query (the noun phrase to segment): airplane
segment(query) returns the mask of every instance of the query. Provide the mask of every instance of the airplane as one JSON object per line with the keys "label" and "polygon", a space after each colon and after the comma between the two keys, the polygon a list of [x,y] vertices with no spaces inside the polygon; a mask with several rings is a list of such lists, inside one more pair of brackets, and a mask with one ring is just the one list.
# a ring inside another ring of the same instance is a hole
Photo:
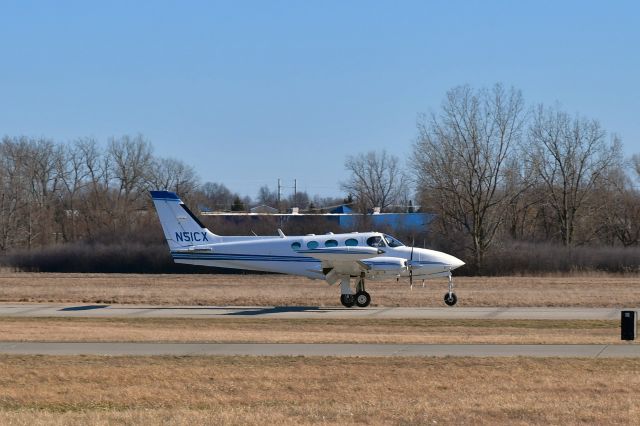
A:
{"label": "airplane", "polygon": [[[425,279],[448,276],[449,285],[444,297],[445,305],[452,306],[457,303],[451,272],[466,263],[446,253],[415,247],[409,247],[390,235],[378,232],[329,233],[322,235],[287,236],[278,228],[278,236],[219,236],[208,230],[174,192],[157,190],[150,192],[173,259],[175,263],[278,273],[302,276],[314,279],[323,279],[330,285],[340,283],[341,296],[340,301],[343,306],[350,308],[355,305],[362,308],[367,307],[371,302],[371,297],[365,288],[365,280],[372,280],[408,278],[412,287],[414,279]],[[353,278],[355,283],[355,288],[350,284]]]}

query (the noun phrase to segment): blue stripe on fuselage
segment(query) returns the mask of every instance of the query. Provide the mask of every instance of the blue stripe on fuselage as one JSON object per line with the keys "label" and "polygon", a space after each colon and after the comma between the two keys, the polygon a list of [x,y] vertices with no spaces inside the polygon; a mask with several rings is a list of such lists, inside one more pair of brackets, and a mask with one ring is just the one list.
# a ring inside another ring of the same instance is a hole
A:
{"label": "blue stripe on fuselage", "polygon": [[320,262],[320,260],[308,257],[294,256],[278,256],[268,255],[246,254],[220,253],[200,253],[196,252],[192,253],[176,252],[172,252],[173,259],[186,259],[211,260],[224,260],[247,261],[283,262]]}

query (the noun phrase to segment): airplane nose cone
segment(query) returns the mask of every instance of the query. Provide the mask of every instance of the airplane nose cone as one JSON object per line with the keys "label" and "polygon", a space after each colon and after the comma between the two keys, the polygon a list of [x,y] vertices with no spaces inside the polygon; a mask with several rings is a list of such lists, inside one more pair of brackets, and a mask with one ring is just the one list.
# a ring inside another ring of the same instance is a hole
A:
{"label": "airplane nose cone", "polygon": [[465,263],[459,259],[455,257],[451,256],[453,258],[452,261],[452,270],[460,267],[466,264]]}
{"label": "airplane nose cone", "polygon": [[445,257],[444,261],[449,265],[450,265],[450,269],[453,270],[462,266],[466,263],[463,261],[453,256],[449,255],[445,255]]}
{"label": "airplane nose cone", "polygon": [[425,249],[416,250],[413,261],[409,261],[409,265],[411,265],[417,260],[417,264],[425,268],[429,265],[430,268],[436,268],[440,273],[444,268],[444,271],[451,271],[464,265],[465,262],[451,255],[442,252]]}

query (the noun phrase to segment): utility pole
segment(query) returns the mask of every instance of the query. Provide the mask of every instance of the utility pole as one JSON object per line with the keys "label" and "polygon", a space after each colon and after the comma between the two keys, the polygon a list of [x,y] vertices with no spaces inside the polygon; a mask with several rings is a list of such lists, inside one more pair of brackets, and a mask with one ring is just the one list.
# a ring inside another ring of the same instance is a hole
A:
{"label": "utility pole", "polygon": [[277,183],[277,206],[278,212],[281,212],[281,182],[280,178],[278,178]]}
{"label": "utility pole", "polygon": [[[294,204],[297,204],[297,179],[294,179],[293,183],[293,187],[287,186],[283,186],[280,178],[278,178],[277,183],[277,207],[279,212],[282,213],[281,208],[282,194],[282,190],[285,189],[289,190],[293,189],[293,200]],[[299,207],[297,206],[291,206],[294,207]]]}
{"label": "utility pole", "polygon": [[294,207],[300,207],[296,204],[298,203],[297,198],[297,179],[294,179]]}

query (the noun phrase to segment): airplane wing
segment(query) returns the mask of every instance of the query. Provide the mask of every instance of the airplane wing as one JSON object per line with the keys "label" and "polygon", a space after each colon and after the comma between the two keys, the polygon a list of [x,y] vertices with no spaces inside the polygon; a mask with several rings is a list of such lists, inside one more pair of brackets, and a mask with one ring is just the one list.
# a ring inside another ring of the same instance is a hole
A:
{"label": "airplane wing", "polygon": [[321,248],[298,250],[298,253],[306,255],[322,261],[322,273],[327,281],[332,284],[338,281],[341,275],[348,275],[349,276],[358,275],[362,272],[370,271],[378,268],[381,262],[374,262],[378,259],[381,259],[385,252],[381,249],[372,247],[333,247],[329,248]]}

